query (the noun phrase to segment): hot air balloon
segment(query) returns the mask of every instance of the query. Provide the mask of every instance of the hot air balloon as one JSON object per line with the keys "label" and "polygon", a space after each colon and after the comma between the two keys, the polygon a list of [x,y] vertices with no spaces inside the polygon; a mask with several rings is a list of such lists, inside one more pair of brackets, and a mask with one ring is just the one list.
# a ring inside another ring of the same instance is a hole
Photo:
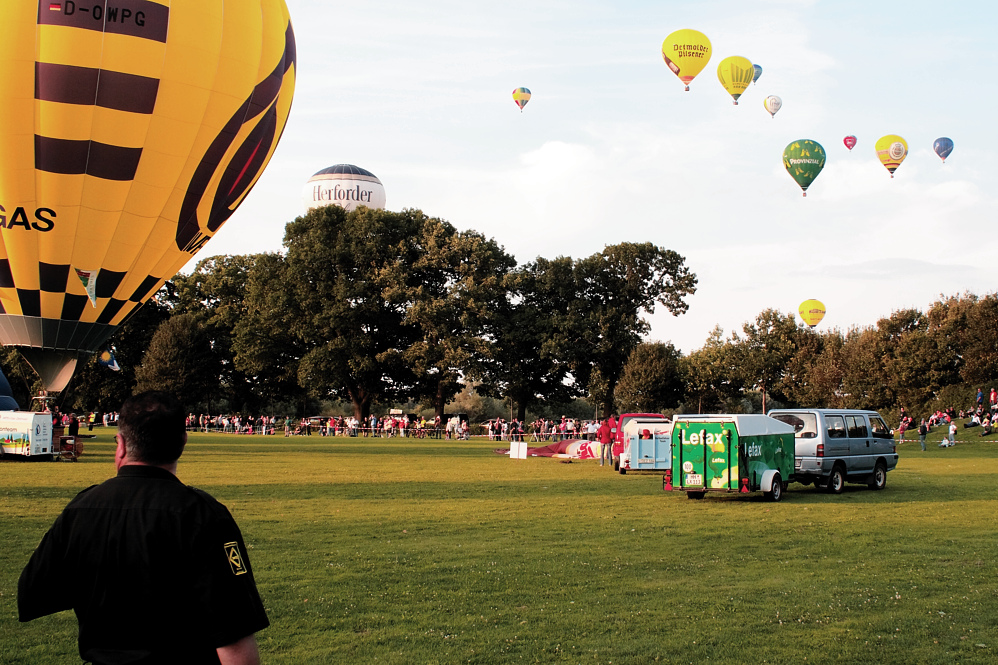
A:
{"label": "hot air balloon", "polygon": [[296,69],[296,48],[285,0],[175,0],[157,2],[132,0],[117,3],[43,2],[3,2],[0,6],[4,37],[0,42],[0,86],[4,99],[0,112],[0,344],[18,347],[50,391],[65,388],[80,355],[98,352],[119,326],[200,250],[245,199],[274,152],[291,109]]}
{"label": "hot air balloon", "polygon": [[524,107],[531,98],[531,94],[530,90],[524,87],[519,87],[513,91],[512,95],[515,102],[522,112]]}
{"label": "hot air balloon", "polygon": [[738,105],[738,99],[752,81],[754,74],[754,69],[750,60],[740,56],[731,56],[721,61],[717,70],[718,78],[724,88],[733,97],[734,105]]}
{"label": "hot air balloon", "polygon": [[386,196],[383,184],[373,173],[362,168],[348,164],[338,164],[316,172],[308,181],[303,192],[303,199],[307,210],[329,205],[338,205],[349,211],[361,205],[377,209],[384,209],[386,204]]}
{"label": "hot air balloon", "polygon": [[934,151],[941,159],[944,164],[946,159],[950,154],[954,147],[953,141],[946,137],[942,137],[935,140],[933,146]]}
{"label": "hot air balloon", "polygon": [[770,112],[772,117],[775,118],[775,114],[779,111],[782,106],[782,101],[780,97],[775,95],[769,95],[764,101],[764,106],[767,111]]}
{"label": "hot air balloon", "polygon": [[757,64],[753,64],[754,73],[753,78],[753,84],[755,84],[761,76],[763,72],[763,68]]}
{"label": "hot air balloon", "polygon": [[667,36],[662,45],[662,51],[663,59],[670,69],[685,85],[685,90],[689,92],[689,84],[703,69],[711,58],[711,44],[707,37],[701,32],[690,29],[680,29]]}
{"label": "hot air balloon", "polygon": [[788,144],[783,154],[783,163],[788,172],[802,189],[805,197],[807,189],[821,171],[825,163],[826,157],[823,147],[815,141],[805,139],[801,139]]}
{"label": "hot air balloon", "polygon": [[852,135],[844,137],[843,141],[844,145],[851,151],[857,143],[857,138]]}
{"label": "hot air balloon", "polygon": [[819,324],[825,315],[825,306],[821,301],[814,299],[810,299],[801,303],[799,307],[799,313],[803,321],[812,329]]}
{"label": "hot air balloon", "polygon": [[895,171],[905,159],[908,151],[908,146],[906,141],[902,137],[895,135],[886,135],[877,140],[875,147],[877,156],[890,173],[892,179]]}

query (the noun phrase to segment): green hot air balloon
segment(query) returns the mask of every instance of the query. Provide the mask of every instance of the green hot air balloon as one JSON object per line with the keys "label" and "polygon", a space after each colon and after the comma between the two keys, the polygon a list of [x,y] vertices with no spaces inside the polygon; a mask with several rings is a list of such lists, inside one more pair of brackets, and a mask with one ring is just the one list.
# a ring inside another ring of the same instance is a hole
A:
{"label": "green hot air balloon", "polygon": [[817,142],[806,139],[800,139],[789,144],[785,149],[783,155],[783,163],[788,172],[802,189],[805,197],[807,189],[819,174],[825,165],[826,155],[822,146]]}

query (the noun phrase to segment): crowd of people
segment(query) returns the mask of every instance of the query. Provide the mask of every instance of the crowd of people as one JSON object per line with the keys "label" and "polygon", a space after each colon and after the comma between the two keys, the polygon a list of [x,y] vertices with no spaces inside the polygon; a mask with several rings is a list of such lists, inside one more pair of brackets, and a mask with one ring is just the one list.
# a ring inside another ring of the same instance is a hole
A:
{"label": "crowd of people", "polygon": [[[927,418],[921,419],[918,428],[919,440],[922,450],[926,450],[925,439],[934,427],[945,427],[946,435],[939,445],[941,447],[950,447],[956,444],[955,436],[959,430],[955,420],[969,420],[963,424],[964,429],[981,427],[980,437],[988,436],[998,429],[998,390],[991,388],[990,393],[986,398],[983,388],[978,388],[974,406],[968,409],[962,409],[958,411],[951,406],[945,409],[937,410]],[[914,428],[914,420],[902,406],[899,426],[900,438],[903,442],[905,431]]]}
{"label": "crowd of people", "polygon": [[275,435],[281,433],[286,437],[301,436],[338,436],[391,438],[396,437],[407,438],[468,439],[471,433],[466,420],[453,416],[444,421],[439,417],[430,418],[406,415],[385,415],[380,417],[373,414],[362,422],[354,416],[326,416],[295,418],[291,416],[243,416],[239,414],[226,414],[214,415],[189,413],[186,419],[186,431],[217,432],[250,435]]}
{"label": "crowd of people", "polygon": [[514,418],[508,421],[502,418],[496,418],[488,421],[485,426],[486,433],[491,441],[524,441],[529,440],[533,442],[556,442],[573,439],[585,439],[591,441],[595,441],[600,422],[596,420],[581,420],[562,416],[560,420],[539,418],[529,424]]}

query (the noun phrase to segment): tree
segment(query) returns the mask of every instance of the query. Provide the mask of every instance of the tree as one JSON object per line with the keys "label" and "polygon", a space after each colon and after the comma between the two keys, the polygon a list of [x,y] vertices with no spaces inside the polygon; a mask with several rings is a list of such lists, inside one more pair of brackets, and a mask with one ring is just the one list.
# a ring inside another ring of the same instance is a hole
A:
{"label": "tree", "polygon": [[623,411],[653,413],[677,407],[684,398],[685,385],[680,372],[681,353],[670,343],[653,342],[640,344],[631,352],[616,389],[615,401]]}
{"label": "tree", "polygon": [[233,325],[232,355],[235,367],[253,388],[255,394],[265,403],[289,402],[296,405],[296,415],[305,417],[306,390],[300,386],[298,379],[299,364],[306,351],[304,343],[291,332],[289,322],[300,315],[292,291],[284,286],[288,283],[287,268],[284,258],[277,254],[259,254],[247,275],[244,304],[245,312]]}
{"label": "tree", "polygon": [[515,265],[515,260],[494,241],[474,232],[459,232],[442,220],[420,216],[421,225],[418,250],[412,265],[392,264],[395,275],[389,278],[384,293],[385,300],[405,305],[403,324],[414,328],[417,336],[403,352],[403,359],[415,375],[414,396],[432,404],[436,416],[444,417],[445,406],[462,388],[461,378],[489,354],[488,331],[495,323],[501,304],[505,299],[504,277]]}
{"label": "tree", "polygon": [[696,413],[708,413],[723,410],[725,406],[739,399],[742,395],[742,386],[733,343],[723,339],[723,330],[716,325],[702,348],[681,359],[680,368],[686,384],[686,401],[690,403],[686,410],[691,410],[695,403]]}
{"label": "tree", "polygon": [[177,277],[174,281],[176,289],[176,313],[198,313],[221,367],[220,383],[217,397],[228,402],[230,410],[237,411],[247,408],[252,412],[258,411],[264,401],[258,386],[237,366],[234,359],[235,328],[247,315],[247,288],[249,277],[261,255],[211,256],[200,261],[190,275]]}
{"label": "tree", "polygon": [[172,393],[190,410],[204,405],[210,412],[212,399],[217,393],[220,370],[220,364],[211,347],[211,339],[205,327],[195,314],[186,313],[173,316],[162,323],[155,332],[136,374],[137,384],[134,391],[161,390]]}
{"label": "tree", "polygon": [[571,329],[569,355],[576,379],[599,404],[603,413],[614,412],[614,392],[629,355],[649,329],[649,324],[639,315],[643,312],[653,313],[657,304],[664,305],[675,317],[687,311],[686,297],[696,292],[697,277],[685,266],[685,259],[676,252],[658,247],[651,243],[622,243],[607,247],[601,252],[576,262],[574,270],[576,296],[568,312]]}
{"label": "tree", "polygon": [[744,323],[743,330],[746,336],[738,345],[745,388],[758,388],[762,396],[762,410],[764,414],[767,409],[767,391],[777,392],[780,398],[784,398],[781,382],[797,347],[797,338],[800,333],[794,315],[781,313],[772,309],[766,309],[757,316],[755,323]]}
{"label": "tree", "polygon": [[571,380],[569,355],[573,337],[574,324],[571,319],[571,305],[577,298],[573,273],[574,263],[571,258],[560,257],[553,260],[540,258],[507,274],[504,280],[505,299],[499,303],[486,335],[493,341],[488,353],[482,356],[472,369],[474,375],[479,381],[478,392],[496,398],[509,399],[516,407],[516,418],[522,422],[528,409],[541,402],[564,403],[581,394]]}
{"label": "tree", "polygon": [[365,420],[373,403],[405,398],[412,393],[417,379],[402,354],[419,337],[417,328],[405,322],[407,304],[404,297],[385,298],[390,289],[404,290],[418,287],[416,276],[405,269],[416,263],[424,215],[417,211],[392,212],[361,207],[350,212],[334,205],[318,208],[288,224],[284,243],[287,248],[281,282],[269,285],[268,290],[283,289],[289,293],[284,323],[304,353],[298,363],[298,383],[320,399],[333,398],[351,401],[356,418]]}

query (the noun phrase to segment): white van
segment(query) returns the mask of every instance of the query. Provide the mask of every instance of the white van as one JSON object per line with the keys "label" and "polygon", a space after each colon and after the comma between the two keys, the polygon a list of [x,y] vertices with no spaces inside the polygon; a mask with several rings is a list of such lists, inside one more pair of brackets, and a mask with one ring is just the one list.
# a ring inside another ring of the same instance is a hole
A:
{"label": "white van", "polygon": [[794,480],[804,484],[812,483],[833,493],[841,493],[846,482],[866,484],[872,489],[883,489],[886,485],[886,474],[897,466],[898,457],[892,431],[876,411],[843,409],[773,409],[767,415],[795,427],[795,459]]}

